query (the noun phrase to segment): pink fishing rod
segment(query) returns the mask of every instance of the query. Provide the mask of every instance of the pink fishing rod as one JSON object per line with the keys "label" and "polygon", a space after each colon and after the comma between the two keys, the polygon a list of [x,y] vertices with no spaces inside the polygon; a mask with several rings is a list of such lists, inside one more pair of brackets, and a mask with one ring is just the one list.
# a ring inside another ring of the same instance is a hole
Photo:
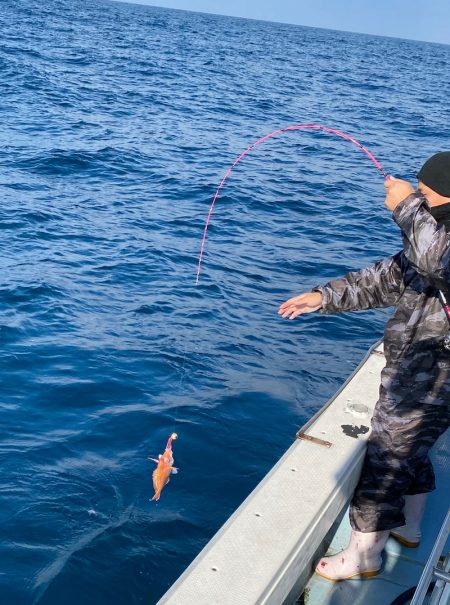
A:
{"label": "pink fishing rod", "polygon": [[286,131],[303,130],[320,130],[334,134],[349,141],[359,147],[369,158],[375,165],[378,170],[382,173],[385,179],[389,178],[379,161],[373,156],[371,152],[358,141],[344,132],[321,125],[315,124],[301,124],[288,126],[284,128],[276,130],[260,138],[239,155],[226,173],[218,187],[213,198],[206,220],[200,252],[198,264],[196,280],[196,285],[198,284],[208,228],[216,201],[220,191],[236,165],[252,150],[257,146],[269,139]]}

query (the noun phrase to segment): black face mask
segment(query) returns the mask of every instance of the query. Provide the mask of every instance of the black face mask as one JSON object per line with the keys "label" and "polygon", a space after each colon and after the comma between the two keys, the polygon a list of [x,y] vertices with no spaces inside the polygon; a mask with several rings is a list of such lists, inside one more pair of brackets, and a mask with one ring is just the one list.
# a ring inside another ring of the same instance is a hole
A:
{"label": "black face mask", "polygon": [[450,231],[450,203],[446,203],[438,206],[430,207],[430,213],[437,222],[439,224],[444,225],[447,233]]}

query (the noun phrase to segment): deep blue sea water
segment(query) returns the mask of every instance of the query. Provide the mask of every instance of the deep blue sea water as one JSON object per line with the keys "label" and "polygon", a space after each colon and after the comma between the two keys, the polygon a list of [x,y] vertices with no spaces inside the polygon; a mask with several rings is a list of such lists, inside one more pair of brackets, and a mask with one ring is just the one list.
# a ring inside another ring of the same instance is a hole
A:
{"label": "deep blue sea water", "polygon": [[[200,284],[195,287],[195,274],[204,221],[216,187],[235,157],[260,136],[290,124],[316,122],[344,130],[364,143],[392,174],[410,179],[430,154],[450,147],[450,46],[439,45],[92,0],[3,0],[0,13],[0,196],[1,477],[0,602],[4,605],[153,605],[292,442],[296,431],[337,389],[381,332],[386,312],[357,313],[339,317],[309,316],[294,322],[280,320],[276,309],[286,298],[398,250],[399,232],[384,207],[383,179],[364,154],[350,143],[324,133],[291,132],[265,142],[239,163],[219,197],[209,232]],[[174,447],[179,474],[173,477],[158,503],[150,502],[152,465],[146,458],[159,454],[173,429],[180,435]]]}

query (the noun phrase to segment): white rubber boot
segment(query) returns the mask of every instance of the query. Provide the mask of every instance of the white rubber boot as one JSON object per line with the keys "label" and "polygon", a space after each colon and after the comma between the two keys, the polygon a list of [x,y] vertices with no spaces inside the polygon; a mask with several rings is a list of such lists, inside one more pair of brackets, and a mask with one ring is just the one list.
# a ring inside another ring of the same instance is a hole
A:
{"label": "white rubber boot", "polygon": [[346,549],[335,555],[322,558],[318,563],[315,571],[319,575],[327,579],[335,581],[349,579],[356,576],[363,577],[369,577],[376,576],[380,571],[382,562],[381,555],[389,536],[390,530],[365,533],[352,530],[350,542]]}
{"label": "white rubber boot", "polygon": [[404,496],[405,504],[403,512],[405,517],[405,525],[391,530],[391,535],[399,542],[403,545],[409,548],[415,548],[419,546],[421,538],[420,524],[424,513],[427,497],[426,493],[407,496],[409,495]]}

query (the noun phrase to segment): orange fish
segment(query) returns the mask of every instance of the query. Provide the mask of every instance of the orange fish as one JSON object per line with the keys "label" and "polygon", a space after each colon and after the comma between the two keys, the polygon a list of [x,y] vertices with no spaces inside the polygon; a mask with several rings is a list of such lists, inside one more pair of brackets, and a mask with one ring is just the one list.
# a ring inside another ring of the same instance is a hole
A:
{"label": "orange fish", "polygon": [[155,462],[157,466],[152,476],[155,493],[152,500],[159,500],[163,487],[169,482],[169,478],[172,473],[176,475],[177,469],[173,465],[174,461],[172,453],[172,441],[178,438],[176,433],[172,433],[169,438],[164,453],[159,455],[158,459],[150,458],[148,459]]}

